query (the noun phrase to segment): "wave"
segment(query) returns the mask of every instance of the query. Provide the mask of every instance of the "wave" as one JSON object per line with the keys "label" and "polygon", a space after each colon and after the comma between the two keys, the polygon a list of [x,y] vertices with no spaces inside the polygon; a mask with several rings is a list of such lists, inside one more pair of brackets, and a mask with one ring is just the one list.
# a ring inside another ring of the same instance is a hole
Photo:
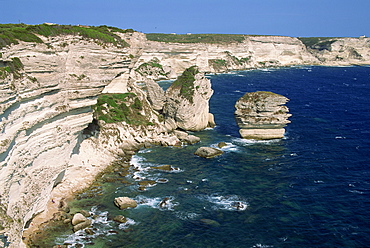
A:
{"label": "wave", "polygon": [[176,217],[177,217],[182,220],[193,220],[199,218],[200,215],[196,213],[190,213],[179,211],[180,212],[176,212]]}
{"label": "wave", "polygon": [[236,195],[229,195],[225,196],[214,194],[212,195],[204,195],[197,197],[203,200],[204,200],[214,204],[211,208],[214,210],[220,210],[237,211],[241,211],[246,210],[246,209],[249,205],[245,200],[240,197]]}
{"label": "wave", "polygon": [[[80,230],[70,235],[62,236],[56,239],[56,244],[59,245],[65,244],[69,243],[68,247],[85,247],[86,245],[90,245],[94,243],[93,240],[96,238],[106,236],[114,235],[118,233],[115,229],[116,227],[114,221],[109,219],[108,215],[109,215],[108,211],[99,211],[97,206],[93,206],[89,212],[92,216],[87,218],[92,220],[92,227],[90,228],[90,232],[86,232],[86,229]],[[136,224],[135,220],[126,217],[127,221],[128,222],[119,224],[118,227],[120,229],[126,229],[130,226]]]}
{"label": "wave", "polygon": [[230,142],[225,142],[226,145],[221,148],[219,147],[218,146],[219,143],[216,143],[209,145],[214,148],[219,149],[225,152],[238,152],[239,150],[239,146]]}
{"label": "wave", "polygon": [[172,196],[166,197],[157,197],[151,198],[141,195],[138,196],[133,199],[138,203],[138,207],[143,206],[145,206],[165,211],[165,210],[174,211],[174,208],[179,205],[179,203],[174,201],[176,199]]}
{"label": "wave", "polygon": [[247,146],[257,144],[265,144],[267,145],[276,143],[281,141],[281,139],[263,140],[246,139],[240,138],[233,138],[232,141],[232,143],[240,146]]}

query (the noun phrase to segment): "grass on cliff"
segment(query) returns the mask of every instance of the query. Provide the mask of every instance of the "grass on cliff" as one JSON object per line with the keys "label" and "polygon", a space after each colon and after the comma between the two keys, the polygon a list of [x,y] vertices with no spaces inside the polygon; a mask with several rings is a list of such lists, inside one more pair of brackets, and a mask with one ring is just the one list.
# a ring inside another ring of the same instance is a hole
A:
{"label": "grass on cliff", "polygon": [[43,24],[37,25],[15,24],[0,24],[0,48],[10,45],[19,43],[19,41],[40,43],[44,42],[36,35],[39,35],[49,37],[64,35],[72,35],[81,36],[86,39],[93,40],[99,44],[114,44],[115,46],[126,47],[130,45],[126,42],[117,35],[116,32],[125,33],[134,32],[134,30],[130,29],[123,30],[115,27],[104,26],[83,26],[61,25],[53,25]]}
{"label": "grass on cliff", "polygon": [[143,105],[137,95],[133,93],[125,93],[123,94],[103,94],[98,97],[97,103],[94,107],[94,115],[97,120],[102,120],[107,123],[125,122],[131,125],[153,125],[149,122],[147,117],[140,112],[143,110]]}
{"label": "grass on cliff", "polygon": [[148,40],[153,41],[165,42],[176,43],[209,43],[213,44],[232,43],[242,43],[245,39],[246,35],[234,34],[173,34],[153,33],[147,33],[146,36]]}
{"label": "grass on cliff", "polygon": [[151,75],[156,72],[160,74],[159,75],[167,77],[168,73],[165,73],[165,72],[162,65],[160,64],[158,59],[154,58],[152,60],[142,64],[134,71],[136,71],[143,76],[146,76]]}
{"label": "grass on cliff", "polygon": [[5,63],[5,67],[0,67],[0,79],[5,79],[9,74],[13,74],[13,77],[16,79],[20,78],[21,76],[20,72],[24,67],[21,61],[18,57],[14,57],[10,59],[12,60]]}
{"label": "grass on cliff", "polygon": [[302,42],[307,48],[319,50],[331,50],[331,44],[338,40],[336,39],[338,38],[328,37],[298,37],[298,39],[302,41]]}
{"label": "grass on cliff", "polygon": [[183,73],[183,74],[178,77],[176,81],[174,81],[170,87],[170,89],[180,89],[180,91],[179,95],[183,97],[189,101],[191,103],[193,103],[194,87],[195,75],[199,73],[198,67],[194,66],[191,67],[186,69]]}

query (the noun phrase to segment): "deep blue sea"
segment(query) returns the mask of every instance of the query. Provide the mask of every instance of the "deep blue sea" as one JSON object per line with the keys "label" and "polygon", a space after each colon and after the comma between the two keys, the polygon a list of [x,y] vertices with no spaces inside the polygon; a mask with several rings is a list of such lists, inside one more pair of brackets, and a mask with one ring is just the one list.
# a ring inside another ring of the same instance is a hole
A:
{"label": "deep blue sea", "polygon": [[[119,181],[104,184],[97,196],[75,202],[74,206],[91,211],[94,215],[95,235],[88,235],[83,231],[73,234],[68,233],[56,238],[58,244],[69,243],[82,245],[86,247],[128,247],[132,248],[183,247],[370,247],[370,67],[297,67],[246,71],[210,76],[214,93],[210,101],[210,112],[214,114],[217,127],[194,133],[202,139],[199,144],[182,147],[155,147],[141,150],[133,159],[135,179],[127,175],[128,185]],[[285,139],[265,141],[244,140],[240,138],[234,116],[234,104],[245,92],[270,91],[287,96],[290,100],[287,105],[292,115],[291,123],[287,125]],[[199,146],[216,146],[219,142],[226,142],[227,146],[223,148],[224,154],[216,158],[206,159],[192,155]],[[114,197],[126,196],[136,199],[140,204],[136,209],[120,210],[113,205]],[[138,190],[138,180],[157,180],[157,184],[142,191]],[[111,220],[111,216],[120,214],[130,219],[126,224],[119,224]],[[168,164],[177,169],[171,172],[150,169],[150,167]],[[169,204],[164,209],[157,206],[167,196]],[[237,202],[244,206],[238,210],[233,206]]]}

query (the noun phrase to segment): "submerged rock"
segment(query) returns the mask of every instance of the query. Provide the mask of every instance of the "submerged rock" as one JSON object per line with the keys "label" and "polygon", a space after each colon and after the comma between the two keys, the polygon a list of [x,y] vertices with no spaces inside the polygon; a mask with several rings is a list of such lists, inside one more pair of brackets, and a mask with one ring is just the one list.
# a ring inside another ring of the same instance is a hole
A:
{"label": "submerged rock", "polygon": [[224,147],[228,145],[224,142],[219,142],[217,146],[220,148],[223,148]]}
{"label": "submerged rock", "polygon": [[223,151],[220,150],[215,148],[209,147],[199,147],[194,154],[201,157],[207,158],[211,158],[223,154]]}
{"label": "submerged rock", "polygon": [[117,215],[119,216],[116,216],[112,219],[115,221],[121,223],[126,223],[127,222],[127,218],[122,215]]}
{"label": "submerged rock", "polygon": [[170,166],[172,165],[160,165],[162,166],[150,167],[153,169],[162,170],[167,171],[171,171],[174,169]]}
{"label": "submerged rock", "polygon": [[289,99],[281,95],[270,92],[259,91],[255,92],[247,93],[238,100],[235,105],[236,110],[235,115],[236,121],[240,129],[239,132],[242,138],[259,140],[283,138],[285,131],[284,126],[291,121],[287,119],[292,115],[287,113],[290,110],[284,105]]}
{"label": "submerged rock", "polygon": [[200,222],[208,226],[214,227],[218,227],[221,226],[220,223],[214,220],[210,219],[200,219]]}
{"label": "submerged rock", "polygon": [[124,209],[131,208],[135,208],[137,206],[137,202],[134,200],[128,197],[117,197],[119,198],[115,198],[114,202],[116,206],[120,208],[121,210]]}
{"label": "submerged rock", "polygon": [[165,198],[159,203],[159,207],[163,208],[167,206],[168,204],[168,202],[166,202],[170,199],[167,197]]}

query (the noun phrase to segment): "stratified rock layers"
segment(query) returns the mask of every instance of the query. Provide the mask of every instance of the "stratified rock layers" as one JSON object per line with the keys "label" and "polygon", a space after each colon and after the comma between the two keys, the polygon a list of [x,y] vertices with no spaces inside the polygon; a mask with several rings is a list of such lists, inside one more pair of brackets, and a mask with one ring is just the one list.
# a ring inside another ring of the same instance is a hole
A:
{"label": "stratified rock layers", "polygon": [[213,122],[213,115],[210,115],[209,110],[209,100],[214,92],[211,88],[211,84],[209,79],[205,78],[203,73],[199,73],[198,68],[194,67],[190,67],[174,82],[166,92],[166,103],[164,107],[164,113],[166,117],[174,120],[179,128],[183,130],[196,131],[202,130],[208,126],[211,119]]}
{"label": "stratified rock layers", "polygon": [[287,113],[290,110],[284,105],[289,99],[281,95],[270,92],[260,91],[257,92],[247,93],[238,100],[235,105],[236,110],[235,115],[236,121],[240,129],[241,138],[262,140],[283,138],[285,133],[285,125],[291,122],[287,119],[292,115]]}

